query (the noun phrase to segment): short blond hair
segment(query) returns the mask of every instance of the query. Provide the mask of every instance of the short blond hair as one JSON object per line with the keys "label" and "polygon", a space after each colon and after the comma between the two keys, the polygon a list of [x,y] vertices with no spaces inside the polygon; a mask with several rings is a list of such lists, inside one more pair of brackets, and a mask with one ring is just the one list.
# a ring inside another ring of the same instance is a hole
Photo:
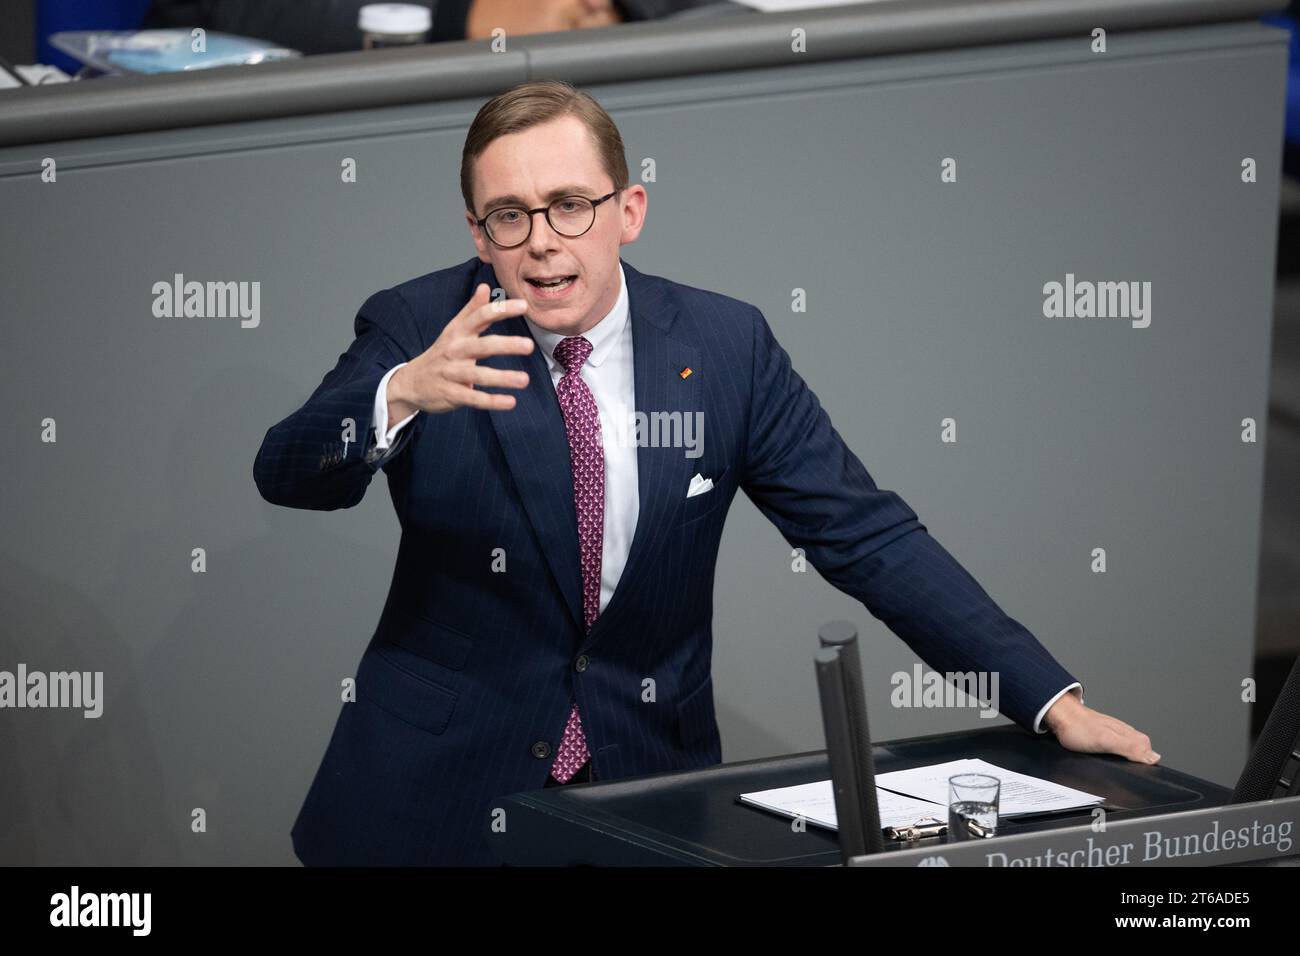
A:
{"label": "short blond hair", "polygon": [[475,160],[499,137],[521,131],[562,116],[573,115],[580,119],[590,132],[604,169],[613,181],[615,189],[627,188],[629,181],[629,173],[621,134],[611,118],[595,99],[566,82],[558,80],[536,80],[519,84],[489,100],[477,113],[468,131],[463,151],[460,178],[466,209],[477,217],[473,202],[473,169]]}

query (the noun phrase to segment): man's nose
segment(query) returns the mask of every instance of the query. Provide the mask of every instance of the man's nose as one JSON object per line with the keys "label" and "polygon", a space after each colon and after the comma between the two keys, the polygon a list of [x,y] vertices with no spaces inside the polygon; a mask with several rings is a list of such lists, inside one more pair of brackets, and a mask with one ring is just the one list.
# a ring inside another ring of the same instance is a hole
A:
{"label": "man's nose", "polygon": [[532,222],[528,243],[530,247],[545,247],[554,244],[559,235],[553,228],[550,223],[545,210],[541,210],[530,214]]}

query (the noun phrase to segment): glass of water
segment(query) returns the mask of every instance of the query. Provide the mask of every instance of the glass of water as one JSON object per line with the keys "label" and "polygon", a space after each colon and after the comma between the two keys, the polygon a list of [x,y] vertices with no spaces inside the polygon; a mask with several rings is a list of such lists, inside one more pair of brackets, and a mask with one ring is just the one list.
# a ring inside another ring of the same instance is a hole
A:
{"label": "glass of water", "polygon": [[949,777],[948,842],[991,837],[996,835],[999,805],[1000,782],[998,778],[986,774],[966,773]]}

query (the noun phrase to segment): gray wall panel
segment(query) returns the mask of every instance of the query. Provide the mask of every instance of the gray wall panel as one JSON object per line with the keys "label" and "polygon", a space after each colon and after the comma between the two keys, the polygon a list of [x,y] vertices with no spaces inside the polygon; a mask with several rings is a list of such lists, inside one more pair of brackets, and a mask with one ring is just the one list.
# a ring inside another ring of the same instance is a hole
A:
{"label": "gray wall panel", "polygon": [[[640,269],[754,302],[880,486],[895,489],[986,588],[1085,682],[1088,703],[1146,730],[1169,765],[1229,784],[1244,760],[1249,715],[1238,688],[1251,669],[1285,50],[1280,31],[1237,24],[1112,37],[1113,56],[1097,57],[1064,40],[589,87],[621,125],[634,174],[644,156],[657,161],[646,231],[623,255]],[[380,474],[357,509],[324,514],[268,506],[251,483],[252,458],[267,427],[299,405],[350,341],[353,313],[371,291],[472,256],[456,183],[465,127],[482,100],[471,99],[0,150],[6,340],[2,368],[5,506],[0,511],[0,668],[104,670],[108,703],[99,721],[66,712],[7,711],[0,720],[0,838],[0,861],[53,863],[293,863],[288,833],[336,718],[338,680],[352,671],[383,605],[399,533]],[[818,623],[844,616],[862,625],[872,729],[881,740],[977,725],[972,714],[890,708],[889,675],[914,663],[904,643],[814,573],[791,574],[789,547],[743,496],[730,514],[717,573],[714,670],[725,760],[822,747],[811,658]],[[262,326],[243,330],[236,319],[163,320],[150,315],[151,285],[181,271],[189,278],[262,282]],[[1152,281],[1152,327],[1111,320],[1043,319],[1041,285],[1070,271],[1081,278]],[[31,171],[43,155],[60,158],[58,184],[41,184]],[[1261,422],[1260,444],[1242,444],[1238,422],[1248,415]],[[339,184],[341,157],[360,160],[360,182]],[[940,185],[937,164],[958,157],[959,183]],[[1108,548],[1109,573],[1088,572],[1091,547]],[[959,443],[940,444],[939,420],[957,417]],[[1241,157],[1259,160],[1259,183],[1240,183]],[[58,444],[38,441],[43,417],[58,419]],[[208,810],[209,833],[188,832],[194,806]],[[189,571],[193,546],[208,549],[207,574]],[[791,313],[791,288],[808,290],[809,312]]]}

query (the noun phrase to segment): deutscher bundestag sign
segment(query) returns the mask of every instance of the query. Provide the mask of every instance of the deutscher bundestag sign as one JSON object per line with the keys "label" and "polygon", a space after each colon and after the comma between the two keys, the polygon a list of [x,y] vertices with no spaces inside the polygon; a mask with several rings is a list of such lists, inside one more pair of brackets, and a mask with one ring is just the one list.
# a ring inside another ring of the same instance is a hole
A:
{"label": "deutscher bundestag sign", "polygon": [[1300,854],[1295,838],[1300,825],[1300,796],[1119,820],[1096,819],[1091,823],[1072,827],[948,843],[928,840],[914,848],[852,857],[849,866],[900,866],[1053,867],[1211,866],[1275,860]]}

